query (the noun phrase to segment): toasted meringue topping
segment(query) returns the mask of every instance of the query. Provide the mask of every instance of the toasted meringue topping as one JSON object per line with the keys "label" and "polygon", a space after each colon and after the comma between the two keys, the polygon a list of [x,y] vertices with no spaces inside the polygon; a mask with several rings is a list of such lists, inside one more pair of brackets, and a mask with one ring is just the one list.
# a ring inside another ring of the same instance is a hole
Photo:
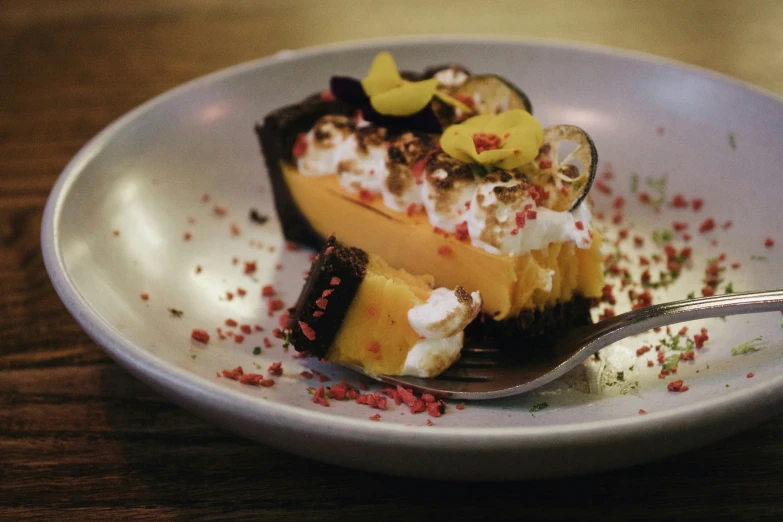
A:
{"label": "toasted meringue topping", "polygon": [[476,188],[475,176],[469,166],[440,151],[431,155],[426,163],[424,181],[422,187],[423,203],[433,226],[448,232],[454,232],[457,226],[464,221],[467,210],[467,203],[473,198]]}

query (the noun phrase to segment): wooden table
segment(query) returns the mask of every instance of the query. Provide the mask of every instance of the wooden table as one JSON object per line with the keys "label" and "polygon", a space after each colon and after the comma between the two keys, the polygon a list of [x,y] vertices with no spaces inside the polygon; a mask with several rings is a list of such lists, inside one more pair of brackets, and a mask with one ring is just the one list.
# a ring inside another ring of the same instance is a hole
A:
{"label": "wooden table", "polygon": [[448,8],[413,0],[395,2],[203,0],[54,1],[4,0],[0,14],[0,519],[220,519],[225,517],[269,520],[370,519],[422,520],[448,516],[458,520],[518,517],[608,519],[617,520],[783,518],[783,418],[779,417],[723,442],[662,462],[593,476],[541,482],[491,485],[448,484],[390,478],[311,462],[229,435],[166,402],[109,360],[67,313],[48,282],[39,247],[40,216],[49,191],[63,166],[92,135],[132,107],[178,84],[217,69],[283,49],[361,37],[434,32],[494,33],[574,39],[646,51],[715,69],[783,94],[783,2],[695,1],[608,2],[550,1],[544,3],[500,2],[484,8],[476,1],[452,1]]}

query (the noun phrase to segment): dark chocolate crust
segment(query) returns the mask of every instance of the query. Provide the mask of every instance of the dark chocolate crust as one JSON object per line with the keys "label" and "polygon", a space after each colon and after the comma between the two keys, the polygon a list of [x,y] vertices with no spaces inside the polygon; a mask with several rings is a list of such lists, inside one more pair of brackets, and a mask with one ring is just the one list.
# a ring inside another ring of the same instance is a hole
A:
{"label": "dark chocolate crust", "polygon": [[469,338],[479,340],[491,340],[500,347],[506,347],[512,350],[534,348],[551,344],[566,332],[576,327],[592,324],[590,309],[590,300],[580,295],[575,295],[570,301],[558,304],[544,310],[523,310],[516,316],[500,321],[495,321],[488,317],[478,317],[467,327],[466,334]]}
{"label": "dark chocolate crust", "polygon": [[[332,236],[327,240],[324,248],[313,263],[301,293],[294,308],[290,312],[288,325],[289,339],[297,351],[318,357],[324,357],[338,332],[352,302],[365,275],[368,262],[367,253],[360,249],[348,247],[341,244]],[[315,332],[315,337],[309,340],[300,323],[304,323]]]}
{"label": "dark chocolate crust", "polygon": [[288,239],[318,249],[324,244],[324,239],[316,233],[302,214],[293,199],[283,177],[281,161],[291,162],[293,147],[299,133],[307,133],[319,118],[328,114],[337,114],[350,116],[356,111],[352,106],[338,100],[325,100],[318,94],[309,97],[299,103],[281,108],[267,115],[261,124],[256,124],[255,131],[259,139],[261,148],[272,185],[276,207],[284,235]]}

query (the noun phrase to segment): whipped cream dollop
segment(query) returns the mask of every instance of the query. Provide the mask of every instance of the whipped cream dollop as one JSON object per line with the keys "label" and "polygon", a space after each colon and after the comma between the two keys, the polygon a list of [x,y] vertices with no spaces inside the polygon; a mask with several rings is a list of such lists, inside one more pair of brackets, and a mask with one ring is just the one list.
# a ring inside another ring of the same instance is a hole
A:
{"label": "whipped cream dollop", "polygon": [[449,233],[455,232],[458,225],[466,220],[465,215],[468,211],[468,204],[473,198],[476,191],[476,177],[469,165],[452,158],[443,152],[439,151],[431,155],[426,162],[422,187],[422,194],[423,204],[432,225]]}
{"label": "whipped cream dollop", "polygon": [[456,88],[462,85],[468,78],[468,74],[462,67],[454,66],[450,66],[436,72],[433,77],[437,80],[440,86],[451,88]]}
{"label": "whipped cream dollop", "polygon": [[314,126],[304,137],[306,149],[304,154],[297,158],[297,169],[306,176],[324,176],[338,174],[338,164],[347,159],[345,143],[355,134],[356,129],[349,117],[338,115],[326,115],[319,119]]}
{"label": "whipped cream dollop", "polygon": [[592,234],[590,226],[592,217],[587,205],[582,204],[572,211],[559,212],[538,206],[529,189],[531,184],[524,176],[503,171],[497,171],[488,174],[479,182],[470,205],[467,222],[469,234],[474,245],[479,246],[492,253],[503,253],[513,255],[519,255],[545,246],[553,242],[573,241],[580,248],[589,248],[592,243]]}
{"label": "whipped cream dollop", "polygon": [[387,176],[385,136],[385,130],[373,125],[366,125],[357,128],[356,132],[344,141],[341,146],[341,153],[342,159],[338,164],[339,181],[341,186],[352,193],[360,193],[363,189],[374,195],[381,192],[384,181]]}
{"label": "whipped cream dollop", "polygon": [[[551,243],[573,241],[579,249],[590,248],[592,244],[591,213],[585,202],[572,211],[555,211],[541,206],[543,187],[533,185],[522,172],[499,170],[479,175],[468,165],[435,148],[431,137],[408,132],[387,140],[385,129],[369,124],[358,126],[349,117],[338,115],[327,115],[318,120],[313,128],[304,136],[305,150],[297,159],[297,169],[305,176],[338,175],[340,185],[353,194],[382,198],[384,205],[395,211],[412,213],[423,209],[433,227],[452,233],[459,231],[470,243],[491,253],[518,256],[533,250],[544,249]],[[546,190],[558,190],[553,185]]]}
{"label": "whipped cream dollop", "polygon": [[437,376],[458,360],[463,344],[465,327],[475,318],[481,309],[483,302],[479,292],[468,293],[464,288],[458,286],[454,291],[442,288],[434,289],[426,302],[411,309],[408,313],[409,324],[421,338],[408,353],[401,374],[422,377],[432,377]]}

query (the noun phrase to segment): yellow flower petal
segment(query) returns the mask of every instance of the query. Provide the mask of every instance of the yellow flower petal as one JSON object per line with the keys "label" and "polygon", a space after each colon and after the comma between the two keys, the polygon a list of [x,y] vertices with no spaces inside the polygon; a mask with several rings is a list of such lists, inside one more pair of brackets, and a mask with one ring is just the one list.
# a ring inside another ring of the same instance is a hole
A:
{"label": "yellow flower petal", "polygon": [[482,114],[470,118],[458,124],[454,125],[454,127],[459,127],[461,131],[472,134],[476,132],[483,132],[488,123],[495,117],[489,114]]}
{"label": "yellow flower petal", "polygon": [[509,129],[509,135],[503,144],[503,148],[513,150],[520,150],[519,154],[516,154],[520,161],[520,165],[528,162],[534,159],[537,155],[540,147],[543,141],[543,137],[538,134],[535,129],[525,128]]}
{"label": "yellow flower petal", "polygon": [[445,130],[441,137],[440,142],[441,148],[450,156],[464,162],[472,162],[476,161],[472,154],[475,154],[475,146],[473,145],[472,134],[468,134],[459,129],[460,125],[452,125]]}
{"label": "yellow flower petal", "polygon": [[501,136],[506,132],[513,128],[524,127],[537,128],[543,139],[543,132],[540,124],[534,117],[524,110],[518,109],[511,109],[494,116],[487,122],[483,130],[485,132],[497,134]]}
{"label": "yellow flower petal", "polygon": [[438,79],[432,79],[419,82],[407,82],[400,86],[379,94],[371,96],[370,101],[373,108],[381,114],[392,116],[405,116],[413,114],[421,110],[428,105],[432,98],[438,83]]}
{"label": "yellow flower petal", "polygon": [[441,91],[436,90],[434,94],[436,97],[446,104],[460,109],[462,111],[467,114],[474,113],[473,109],[472,109],[462,102],[451,96]]}
{"label": "yellow flower petal", "polygon": [[514,152],[510,149],[496,149],[494,150],[488,150],[482,152],[476,156],[477,161],[482,164],[497,164],[505,160],[514,156]]}
{"label": "yellow flower petal", "polygon": [[[441,146],[447,154],[462,161],[472,161],[487,165],[495,165],[504,169],[514,169],[534,159],[543,141],[543,132],[539,123],[527,111],[511,110],[497,115],[480,115],[470,118],[462,123],[450,126],[441,137]],[[477,153],[472,137],[478,132],[497,135],[501,139],[500,148]]]}
{"label": "yellow flower petal", "polygon": [[362,87],[367,95],[371,97],[401,86],[404,82],[399,73],[396,65],[390,53],[386,52],[381,52],[374,58],[367,76],[361,80]]}

